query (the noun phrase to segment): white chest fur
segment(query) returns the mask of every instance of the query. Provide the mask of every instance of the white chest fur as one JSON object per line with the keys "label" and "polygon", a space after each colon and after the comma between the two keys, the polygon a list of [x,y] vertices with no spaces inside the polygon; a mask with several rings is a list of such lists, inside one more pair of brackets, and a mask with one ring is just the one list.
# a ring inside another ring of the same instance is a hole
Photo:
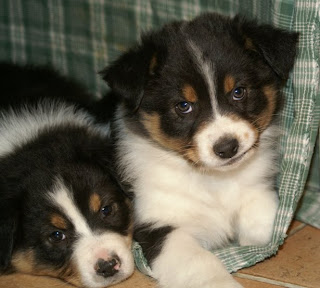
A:
{"label": "white chest fur", "polygon": [[[118,153],[120,160],[120,165],[124,178],[132,184],[135,195],[135,215],[137,223],[154,223],[155,228],[167,225],[177,227],[194,236],[205,248],[212,248],[220,246],[230,239],[243,234],[239,229],[239,214],[244,214],[247,205],[256,202],[254,206],[249,209],[251,213],[261,213],[262,206],[268,203],[264,198],[269,199],[273,212],[277,204],[276,196],[272,189],[271,176],[275,173],[274,164],[273,150],[268,147],[263,147],[246,162],[236,169],[228,172],[205,172],[193,167],[185,160],[173,152],[167,151],[136,135],[127,131],[121,134]],[[254,215],[246,215],[247,218],[254,217]],[[245,218],[245,223],[252,220]]]}

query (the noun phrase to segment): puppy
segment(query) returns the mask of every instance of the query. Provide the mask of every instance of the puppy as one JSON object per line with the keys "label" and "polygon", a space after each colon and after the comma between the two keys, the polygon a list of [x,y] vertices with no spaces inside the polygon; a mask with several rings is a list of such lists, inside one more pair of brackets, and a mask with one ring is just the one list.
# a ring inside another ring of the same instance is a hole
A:
{"label": "puppy", "polygon": [[114,176],[110,161],[110,148],[108,142],[108,130],[94,125],[92,117],[80,107],[89,107],[94,99],[79,85],[46,68],[23,67],[6,64],[0,64],[1,84],[0,113],[0,270],[5,273],[14,271],[36,275],[47,275],[60,278],[77,286],[96,287],[105,287],[123,280],[131,275],[134,267],[131,249],[132,227],[130,205]]}
{"label": "puppy", "polygon": [[[231,288],[240,286],[228,273],[218,258],[207,250],[223,246],[231,240],[236,241],[241,245],[266,245],[271,239],[278,201],[274,188],[274,179],[277,153],[274,144],[278,131],[275,119],[282,102],[280,90],[294,64],[298,35],[238,17],[232,19],[209,12],[190,21],[174,22],[157,31],[144,35],[138,44],[100,73],[112,89],[110,96],[118,101],[113,123],[118,169],[124,183],[128,184],[134,196],[135,226],[134,238],[141,244],[154,276],[163,288]],[[101,104],[99,114],[103,119],[103,109]],[[107,97],[100,104],[108,103]]]}

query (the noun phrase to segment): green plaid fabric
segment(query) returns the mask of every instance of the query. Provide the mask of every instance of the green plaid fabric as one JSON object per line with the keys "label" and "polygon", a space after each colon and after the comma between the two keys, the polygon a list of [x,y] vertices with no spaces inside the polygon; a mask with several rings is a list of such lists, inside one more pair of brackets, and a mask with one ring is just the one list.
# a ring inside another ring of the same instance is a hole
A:
{"label": "green plaid fabric", "polygon": [[[319,148],[314,152],[320,116],[320,102],[319,79],[320,4],[318,0],[183,0],[116,0],[0,0],[0,60],[11,61],[18,63],[51,64],[63,73],[81,81],[99,98],[108,88],[96,74],[100,70],[138,39],[141,32],[157,27],[171,20],[190,19],[202,12],[214,11],[233,16],[238,13],[287,29],[301,32],[298,59],[294,70],[284,90],[287,101],[281,116],[281,124],[286,134],[280,139],[281,152],[280,163],[281,171],[277,180],[280,199],[280,205],[276,220],[272,241],[267,247],[230,247],[213,252],[223,261],[229,271],[235,271],[243,267],[249,266],[274,254],[285,239],[287,229],[296,212],[298,218],[319,228],[320,226]],[[134,242],[133,249],[138,267],[145,273],[150,272],[139,245]],[[302,202],[298,202],[303,194]]]}
{"label": "green plaid fabric", "polygon": [[314,155],[311,163],[311,167],[304,193],[302,198],[299,204],[296,215],[296,219],[314,226],[320,229],[320,180],[319,182],[320,176],[320,157],[319,153],[320,149],[320,132],[318,135],[318,140],[315,149]]}

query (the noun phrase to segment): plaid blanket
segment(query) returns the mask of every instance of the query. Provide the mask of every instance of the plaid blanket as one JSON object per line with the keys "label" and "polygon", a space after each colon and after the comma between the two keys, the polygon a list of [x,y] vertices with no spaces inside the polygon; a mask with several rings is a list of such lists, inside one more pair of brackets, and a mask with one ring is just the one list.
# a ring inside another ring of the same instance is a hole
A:
{"label": "plaid blanket", "polygon": [[[243,267],[249,266],[275,253],[286,237],[286,231],[295,214],[301,220],[320,228],[320,206],[319,143],[315,145],[318,133],[320,114],[320,101],[319,78],[320,4],[318,0],[240,0],[149,0],[143,1],[132,0],[0,0],[0,60],[12,61],[18,63],[48,64],[52,65],[65,74],[81,80],[98,98],[108,89],[96,73],[100,70],[138,39],[141,32],[161,25],[171,20],[190,19],[204,11],[214,11],[229,15],[241,14],[256,18],[261,22],[271,23],[279,27],[300,32],[299,54],[295,68],[284,90],[287,102],[281,115],[281,124],[286,132],[281,141],[280,165],[281,169],[277,181],[277,187],[280,197],[280,205],[277,215],[272,241],[267,247],[230,247],[213,252],[223,261],[229,271],[235,271]],[[139,245],[135,243],[133,247],[137,265],[143,272],[148,273],[149,269]]]}

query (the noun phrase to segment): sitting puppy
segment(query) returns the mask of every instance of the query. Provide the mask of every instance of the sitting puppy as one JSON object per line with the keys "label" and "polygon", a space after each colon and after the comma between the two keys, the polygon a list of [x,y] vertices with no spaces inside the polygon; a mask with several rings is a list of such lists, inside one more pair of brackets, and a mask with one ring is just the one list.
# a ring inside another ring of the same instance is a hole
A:
{"label": "sitting puppy", "polygon": [[[108,144],[108,131],[93,124],[92,117],[79,106],[89,107],[93,99],[77,84],[62,77],[56,73],[45,68],[20,67],[7,64],[0,64],[1,82],[0,111],[0,270],[5,273],[14,271],[36,275],[47,275],[59,278],[78,286],[95,287],[104,287],[122,281],[132,274],[134,266],[131,251],[132,227],[130,205],[114,177],[110,163],[110,148]],[[79,101],[79,105],[72,104],[75,100]]]}
{"label": "sitting puppy", "polygon": [[[275,119],[282,102],[280,90],[294,64],[298,35],[237,17],[232,19],[209,12],[190,21],[174,22],[165,26],[160,30],[144,35],[142,41],[101,72],[112,90],[111,96],[118,100],[113,125],[118,170],[124,183],[128,184],[134,196],[135,226],[134,238],[141,244],[154,276],[163,288],[231,288],[240,286],[228,273],[218,258],[207,250],[224,246],[230,240],[238,241],[239,245],[266,245],[271,239],[278,201],[274,188],[274,176],[276,172],[276,156],[275,139],[278,134]],[[103,121],[103,104],[109,103],[107,98],[101,101],[99,116]]]}

